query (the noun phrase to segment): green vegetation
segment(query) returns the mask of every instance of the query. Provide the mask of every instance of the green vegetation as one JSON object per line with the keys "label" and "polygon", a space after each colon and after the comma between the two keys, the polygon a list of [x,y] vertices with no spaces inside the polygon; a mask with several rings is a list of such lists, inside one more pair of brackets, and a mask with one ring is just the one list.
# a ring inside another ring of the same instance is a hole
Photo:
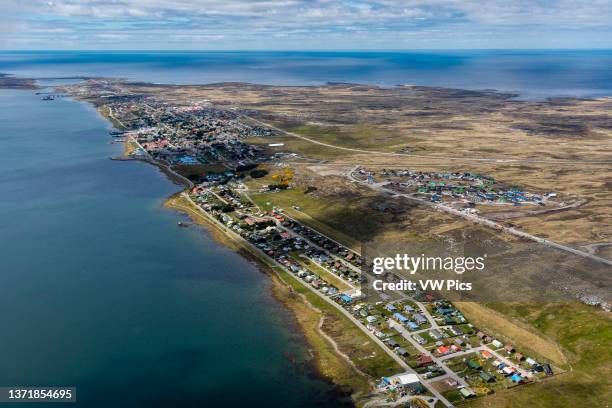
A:
{"label": "green vegetation", "polygon": [[[284,283],[296,294],[303,295],[310,305],[319,310],[324,318],[320,329],[337,344],[339,350],[349,358],[357,369],[374,379],[402,371],[401,367],[392,359],[358,327],[329,303],[308,289],[296,278],[240,240],[231,239],[229,235],[222,235],[222,239],[231,243],[232,247],[239,248],[247,252],[275,272]],[[364,391],[370,387],[364,379],[353,373],[347,374],[347,367],[338,368],[338,359],[330,355],[329,345],[323,337],[318,335],[307,337],[317,353],[326,354],[324,358],[318,359],[319,364],[325,365],[325,372],[333,371],[332,379],[337,380],[338,375],[342,375],[340,380],[343,384],[348,382],[353,390]],[[193,208],[191,204],[181,196],[175,196],[168,200],[167,205],[172,208],[187,212],[196,221],[222,229]],[[297,317],[299,321],[305,311],[301,310]],[[289,307],[293,309],[297,306],[292,303]],[[330,367],[331,363],[335,367]]]}
{"label": "green vegetation", "polygon": [[[390,214],[371,211],[369,197],[356,197],[350,201],[344,200],[330,200],[319,198],[311,194],[305,194],[303,189],[295,188],[272,194],[266,193],[251,194],[252,200],[264,210],[269,210],[273,206],[279,206],[293,216],[323,233],[342,242],[347,242],[353,249],[356,245],[355,238],[347,238],[347,235],[366,239],[379,231],[382,224],[391,221],[393,216]],[[302,208],[300,214],[292,210],[292,206],[298,206]],[[364,217],[364,213],[370,216]],[[322,228],[322,224],[328,225]],[[315,220],[316,224],[310,221]]]}
{"label": "green vegetation", "polygon": [[[457,302],[456,305],[466,316],[469,320],[482,330],[498,337],[503,341],[511,343],[533,357],[550,361],[559,366],[566,364],[566,357],[560,348],[558,342],[532,327],[530,328],[528,323],[519,319],[513,322],[508,316],[515,317],[515,315],[510,307],[510,303],[484,305],[471,302]],[[522,308],[527,305],[516,305]],[[504,312],[500,312],[498,308],[502,308]]]}
{"label": "green vegetation", "polygon": [[[408,136],[398,139],[397,134],[381,126],[374,126],[370,123],[362,123],[346,124],[339,126],[328,126],[308,124],[293,125],[282,122],[283,121],[268,121],[271,125],[290,133],[310,139],[311,141],[299,138],[289,134],[283,134],[267,138],[252,137],[248,139],[248,143],[266,146],[272,139],[274,143],[282,143],[286,146],[282,149],[298,153],[312,158],[327,159],[337,158],[339,151],[347,157],[361,152],[335,149],[333,146],[350,149],[369,150],[380,152],[396,152],[406,147],[406,143],[416,144],[420,139]],[[326,144],[331,146],[319,144],[312,141]]]}
{"label": "green vegetation", "polygon": [[261,178],[267,175],[268,173],[269,172],[265,169],[256,169],[254,170],[253,170],[249,173],[252,178]]}
{"label": "green vegetation", "polygon": [[178,165],[173,166],[173,170],[182,175],[192,180],[196,180],[200,177],[205,175],[209,173],[219,173],[227,171],[227,167],[220,164],[205,164],[183,165]]}
{"label": "green vegetation", "polygon": [[[298,322],[302,327],[308,342],[317,356],[316,361],[320,372],[341,387],[344,391],[352,393],[358,407],[363,403],[362,399],[372,388],[368,378],[363,373],[370,375],[374,378],[401,370],[395,361],[391,359],[358,328],[335,308],[303,286],[297,279],[241,240],[233,238],[233,236],[225,233],[225,227],[221,226],[205,215],[179,193],[166,200],[165,206],[185,212],[196,222],[209,228],[214,237],[220,240],[233,249],[252,259],[256,259],[272,273],[271,277],[275,283],[274,288],[275,295],[293,311]],[[327,338],[320,335],[321,330],[334,341],[341,352],[350,357],[350,361],[339,355]],[[299,295],[305,296],[307,302],[290,298]],[[320,327],[321,317],[325,325]],[[281,281],[285,284],[277,283]]]}
{"label": "green vegetation", "polygon": [[113,127],[117,129],[125,129],[121,122],[118,121],[115,117],[110,115],[111,111],[108,106],[104,105],[96,107],[101,115],[112,123]]}
{"label": "green vegetation", "polygon": [[[500,381],[489,386],[495,388],[496,393],[486,398],[479,398],[465,403],[478,407],[510,407],[533,404],[536,400],[539,407],[579,406],[603,406],[612,398],[610,381],[612,377],[611,360],[612,328],[609,315],[581,304],[513,304],[505,303],[485,306],[476,304],[457,304],[458,308],[478,327],[512,345],[525,354],[544,362],[548,361],[563,369],[555,368],[555,376],[529,385],[505,389],[507,385]],[[327,199],[319,195],[304,194],[305,188],[296,188],[273,194],[253,194],[253,200],[265,207],[280,206],[293,216],[302,214],[301,221],[323,231],[318,224],[327,224],[329,229],[345,232],[357,229],[361,225],[366,225],[364,229],[375,231],[385,221],[373,221],[377,215],[363,218],[364,211],[354,209],[360,203]],[[337,234],[328,234],[343,242],[349,242]],[[296,213],[290,208],[298,204],[302,209]],[[473,336],[469,341],[476,346],[480,342]],[[423,334],[424,339],[430,340],[427,335]]]}
{"label": "green vegetation", "polygon": [[463,398],[459,390],[455,389],[453,389],[442,392],[443,396],[448,399],[451,403],[455,403],[459,402],[463,400]]}
{"label": "green vegetation", "polygon": [[[338,150],[290,136],[278,135],[280,136],[262,137],[251,137],[243,139],[245,142],[265,149],[267,154],[273,154],[279,151],[278,149],[270,149],[267,144],[274,143],[282,143],[286,146],[282,147],[282,151],[291,151],[312,158],[327,160],[337,158],[338,154]],[[344,152],[348,155],[352,153],[348,151]]]}
{"label": "green vegetation", "polygon": [[386,134],[382,129],[362,124],[357,124],[339,127],[335,127],[308,125],[303,125],[286,130],[308,138],[332,145],[350,148],[379,150],[381,142],[383,141]]}
{"label": "green vegetation", "polygon": [[293,253],[291,253],[293,259],[303,266],[322,277],[326,281],[338,288],[341,292],[346,291],[352,289],[346,282],[334,274],[330,272],[311,261],[307,257],[303,257]]}
{"label": "green vegetation", "polygon": [[472,402],[474,407],[500,408],[532,405],[537,400],[537,407],[605,407],[612,399],[612,367],[610,363],[612,359],[612,327],[609,314],[575,302],[543,304],[496,304],[490,306],[525,323],[561,345],[568,359],[568,372],[544,380],[527,386],[522,386],[511,390],[501,391],[486,400]]}

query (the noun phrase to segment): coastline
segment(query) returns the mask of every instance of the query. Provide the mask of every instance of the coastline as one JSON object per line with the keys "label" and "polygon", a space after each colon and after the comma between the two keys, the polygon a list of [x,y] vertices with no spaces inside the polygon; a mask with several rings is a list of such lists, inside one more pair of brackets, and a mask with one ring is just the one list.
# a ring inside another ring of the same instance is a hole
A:
{"label": "coastline", "polygon": [[[249,240],[242,241],[233,231],[225,231],[225,225],[211,216],[207,219],[208,214],[193,202],[188,194],[190,182],[163,161],[159,162],[142,156],[138,158],[132,157],[128,159],[141,161],[156,165],[171,180],[177,185],[186,186],[187,190],[183,189],[164,200],[164,207],[187,215],[197,224],[207,229],[206,233],[218,242],[251,261],[259,270],[270,278],[270,284],[265,287],[275,299],[291,312],[291,320],[284,319],[290,328],[300,330],[299,344],[305,343],[312,358],[307,358],[308,373],[313,372],[312,378],[321,378],[335,386],[331,393],[346,397],[351,396],[355,405],[360,406],[367,405],[367,398],[376,398],[377,396],[367,395],[369,390],[368,377],[359,367],[363,367],[363,357],[351,355],[344,350],[352,344],[329,333],[329,323],[334,324],[333,317],[317,306],[317,299],[312,300],[312,294],[300,287],[301,283],[289,273],[283,273],[282,268],[250,246]],[[555,361],[550,354],[567,353],[567,349],[554,344],[554,335],[542,337],[553,343],[549,353],[540,352],[547,344],[532,343],[534,339],[528,324],[510,326],[502,321],[502,315],[495,313],[485,319],[477,313],[491,313],[482,307],[475,312],[464,305],[469,321],[478,321],[478,326],[488,332],[509,334],[504,340],[519,345],[537,358],[543,356],[549,361]],[[119,129],[128,129],[113,118],[113,110],[106,110],[88,100],[72,96],[76,101],[92,103],[98,113]],[[123,153],[126,157],[140,146],[134,137],[126,137],[115,142],[123,146]],[[564,381],[568,374],[578,376],[579,372],[573,373],[572,363],[563,358],[563,369],[569,369],[569,373],[561,371],[556,372],[566,374],[558,378]],[[171,201],[185,197],[185,208]],[[531,391],[527,391],[524,395],[527,399]],[[332,310],[331,314],[340,315],[337,311]],[[530,347],[525,349],[524,345],[529,343]],[[475,404],[486,404],[489,402],[478,402]],[[559,380],[554,377],[552,384]],[[302,368],[304,363],[300,361]]]}
{"label": "coastline", "polygon": [[[63,313],[66,321],[52,330],[49,347],[60,355],[69,356],[68,367],[57,368],[56,360],[21,359],[41,349],[36,339],[29,336],[31,321],[22,319],[20,327],[4,340],[15,352],[6,361],[5,379],[19,374],[17,383],[36,384],[41,375],[53,377],[52,383],[69,384],[84,390],[77,406],[105,405],[95,396],[140,378],[130,395],[112,396],[106,405],[147,405],[162,400],[171,405],[198,406],[203,398],[219,403],[235,401],[298,406],[304,401],[322,402],[323,407],[350,406],[348,397],[313,369],[313,358],[291,314],[271,296],[270,281],[253,268],[252,263],[225,250],[194,225],[191,232],[175,225],[186,217],[160,207],[164,199],[181,189],[149,165],[116,163],[107,157],[122,155],[123,142],[108,135],[113,129],[88,105],[68,97],[54,102],[44,102],[30,90],[8,90],[2,95],[5,129],[26,150],[34,145],[40,156],[28,155],[29,161],[21,160],[25,176],[51,169],[49,175],[31,180],[38,194],[32,196],[17,183],[9,182],[12,161],[5,160],[7,179],[3,185],[14,195],[6,207],[20,216],[6,218],[5,239],[15,230],[34,238],[40,233],[36,225],[46,224],[48,234],[55,236],[41,251],[56,261],[52,267],[37,259],[22,264],[22,251],[30,252],[29,240],[5,240],[10,247],[4,284],[16,289],[8,299],[41,323],[41,315],[51,320]],[[19,295],[19,290],[45,284],[48,296],[33,303]],[[241,394],[232,394],[237,376],[251,379],[251,385],[241,385]],[[35,325],[44,338],[47,323]],[[80,201],[67,198],[80,193],[88,196]],[[23,224],[30,214],[41,222]],[[15,148],[9,158],[19,157],[21,149]],[[45,305],[40,312],[27,307]],[[77,256],[68,249],[80,246]],[[61,210],[55,211],[57,200],[61,200]],[[83,304],[76,310],[67,304]],[[94,197],[93,188],[104,193]],[[227,319],[234,312],[237,319]],[[152,397],[150,387],[157,388]],[[79,346],[71,349],[77,339]],[[30,211],[35,206],[42,211]],[[74,220],[89,220],[86,224]]]}
{"label": "coastline", "polygon": [[[171,167],[163,160],[159,162],[143,155],[139,157],[130,157],[129,160],[143,161],[156,166],[176,185],[172,191],[183,185],[187,188],[165,199],[164,207],[187,215],[195,223],[205,228],[207,235],[253,263],[259,270],[270,278],[270,284],[265,284],[266,298],[269,290],[275,301],[280,303],[291,312],[291,318],[284,320],[291,330],[300,330],[299,344],[305,343],[312,357],[307,359],[308,373],[317,371],[313,378],[320,377],[337,386],[331,393],[339,392],[352,397],[355,405],[362,406],[365,402],[360,399],[368,389],[368,376],[358,368],[363,366],[362,357],[348,354],[343,351],[352,344],[327,333],[326,327],[333,318],[315,305],[321,300],[313,298],[290,273],[283,273],[282,267],[258,253],[257,248],[249,248],[249,241],[242,242],[232,231],[226,232],[223,222],[218,222],[214,217],[206,218],[207,214],[192,202],[194,208],[176,206],[170,201],[183,195],[188,206],[191,195],[187,196],[190,181],[175,171],[182,172]],[[537,315],[534,307],[529,316],[516,312],[512,314],[511,308],[489,309],[482,305],[472,305],[458,304],[471,322],[478,322],[477,326],[488,332],[507,335],[501,339],[519,346],[533,356],[561,364],[564,369],[556,372],[565,375],[551,379],[551,384],[581,375],[580,368],[574,372],[580,352],[566,343],[557,342],[557,334],[550,331],[549,326],[557,323],[554,318],[559,312],[552,308],[545,309],[546,313],[536,320]],[[73,100],[90,103],[100,115],[119,130],[130,130],[120,122],[125,119],[115,110],[90,99],[72,95]],[[123,154],[126,160],[140,146],[135,137],[125,137],[114,142],[123,146]],[[509,390],[496,396],[492,403],[489,398],[473,403],[497,406],[494,401],[509,398]],[[520,393],[518,399],[528,398],[535,393],[529,385],[525,393]],[[588,333],[583,329],[584,341],[589,342]],[[612,97],[595,97],[592,101],[608,99]],[[513,317],[516,324],[511,324],[508,316]],[[332,310],[331,314],[339,315],[338,311]],[[583,327],[584,323],[580,322],[579,327]],[[163,199],[170,193],[164,193]],[[568,386],[576,385],[568,382]]]}
{"label": "coastline", "polygon": [[[347,354],[343,352],[338,342],[329,334],[324,331],[325,322],[330,318],[329,314],[318,308],[303,293],[299,293],[291,282],[293,278],[265,258],[256,253],[249,246],[228,234],[214,221],[206,217],[202,212],[192,208],[193,204],[183,197],[186,190],[194,186],[189,180],[181,176],[165,165],[153,160],[140,160],[158,167],[173,183],[182,185],[186,188],[168,198],[163,202],[164,207],[186,215],[195,223],[201,227],[217,242],[227,247],[250,261],[271,280],[271,295],[284,307],[290,311],[302,333],[312,356],[313,368],[320,377],[336,386],[340,395],[350,396],[355,406],[361,406],[367,401],[361,400],[373,390],[372,379],[357,367]],[[126,130],[123,124],[114,118],[111,113],[96,106],[97,112],[117,129]],[[126,157],[139,146],[133,146],[134,141],[126,139],[123,144],[123,155]]]}
{"label": "coastline", "polygon": [[36,79],[28,78],[24,78],[18,77],[12,74],[4,73],[0,72],[0,89],[6,89],[29,90],[37,90],[43,88],[38,84]]}
{"label": "coastline", "polygon": [[359,406],[359,400],[370,392],[371,388],[370,380],[341,349],[337,341],[324,331],[324,322],[329,316],[310,302],[305,295],[296,291],[296,287],[290,283],[291,277],[262,257],[243,243],[222,231],[220,226],[203,215],[201,211],[196,211],[184,197],[180,197],[184,192],[180,192],[166,199],[163,206],[189,216],[193,222],[206,229],[207,233],[217,242],[229,248],[255,264],[260,271],[270,278],[272,296],[284,307],[290,311],[302,333],[312,355],[315,370],[322,378],[338,387],[338,391],[344,395],[350,395],[354,403]]}
{"label": "coastline", "polygon": [[[339,390],[351,395],[354,404],[358,406],[369,405],[362,397],[376,399],[377,396],[366,395],[369,388],[367,376],[361,375],[357,366],[367,366],[367,357],[345,352],[347,346],[350,350],[352,342],[338,336],[329,335],[329,322],[342,313],[332,310],[328,316],[320,307],[321,299],[309,292],[309,287],[305,288],[291,273],[283,273],[283,267],[275,263],[264,256],[246,240],[242,241],[238,235],[204,211],[192,201],[190,196],[183,191],[169,198],[164,206],[187,214],[196,222],[206,227],[209,233],[214,239],[257,264],[260,270],[271,278],[271,294],[293,314],[308,345],[312,349],[313,361],[318,374],[323,378],[338,386]],[[189,181],[175,173],[164,161],[159,162],[143,156],[141,160],[157,166],[176,183],[185,185],[189,188]],[[168,201],[185,196],[185,203],[191,202],[191,205],[174,205]],[[122,124],[113,120],[113,111],[109,109],[103,116],[115,123]],[[479,327],[492,327],[477,319]],[[131,138],[125,138],[126,149],[129,153],[131,147],[127,146]],[[499,332],[505,333],[509,328],[505,326]],[[528,346],[529,353],[539,358]],[[499,326],[494,326],[493,332],[497,333]],[[375,375],[371,378],[379,379],[381,375]],[[365,371],[378,374],[380,371]],[[506,338],[506,340],[512,342],[514,338]],[[524,396],[529,399],[529,391]],[[386,372],[381,376],[387,376]]]}

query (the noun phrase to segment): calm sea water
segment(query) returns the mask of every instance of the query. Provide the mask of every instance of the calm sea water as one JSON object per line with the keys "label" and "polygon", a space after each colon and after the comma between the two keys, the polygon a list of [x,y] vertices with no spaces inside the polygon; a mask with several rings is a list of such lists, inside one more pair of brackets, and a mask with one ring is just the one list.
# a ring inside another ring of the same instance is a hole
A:
{"label": "calm sea water", "polygon": [[88,105],[68,99],[44,102],[31,91],[0,90],[0,297],[0,386],[73,385],[78,388],[78,407],[154,407],[281,406],[287,407],[338,406],[339,402],[330,385],[314,376],[308,363],[304,342],[287,311],[280,307],[270,295],[269,281],[252,264],[215,242],[201,228],[177,228],[182,216],[162,207],[163,199],[180,189],[154,167],[142,163],[110,161],[108,157],[120,153],[120,145],[109,145],[108,124]]}
{"label": "calm sea water", "polygon": [[522,98],[542,98],[561,95],[582,97],[612,95],[612,50],[574,50],[476,51],[365,52],[56,52],[0,52],[0,71],[30,77],[53,76],[101,76],[124,77],[140,81],[167,83],[205,83],[231,81],[292,85],[315,85],[331,81],[375,84],[385,86],[404,84],[432,85],[470,89],[493,89],[517,93]]}

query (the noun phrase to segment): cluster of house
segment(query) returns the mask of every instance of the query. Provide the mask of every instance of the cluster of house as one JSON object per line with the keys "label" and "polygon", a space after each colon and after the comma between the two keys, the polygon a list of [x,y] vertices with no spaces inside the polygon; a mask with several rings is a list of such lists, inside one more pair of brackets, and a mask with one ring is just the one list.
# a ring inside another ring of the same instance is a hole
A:
{"label": "cluster of house", "polygon": [[301,279],[322,293],[331,296],[338,294],[338,289],[324,280],[320,276],[301,265],[291,258],[281,256],[276,260],[290,269],[289,270]]}
{"label": "cluster of house", "polygon": [[406,326],[409,330],[417,330],[429,325],[429,323],[426,317],[409,304],[403,305],[403,310],[401,311],[397,310],[397,308],[393,303],[389,303],[384,307],[392,313],[393,313],[392,317],[399,323]]}
{"label": "cluster of house", "polygon": [[[408,302],[373,304],[362,299],[358,289],[343,293],[334,285],[300,261],[300,257],[307,259],[348,282],[359,280],[358,269],[364,262],[356,253],[312,229],[304,226],[275,209],[270,212],[262,212],[233,190],[234,172],[230,171],[220,174],[209,174],[204,183],[194,188],[189,194],[202,209],[262,251],[312,288],[328,296],[353,314],[367,329],[371,331],[399,356],[416,367],[423,378],[430,378],[445,373],[434,361],[473,346],[466,342],[466,318],[449,301],[429,299],[427,308],[444,327],[432,327],[432,323],[419,308]],[[191,165],[213,161],[234,162],[238,165],[254,162],[259,153],[258,149],[240,140],[249,136],[271,136],[272,130],[244,124],[234,112],[219,110],[200,105],[176,107],[138,96],[114,97],[111,83],[100,95],[107,96],[107,103],[114,115],[132,130],[131,135],[156,159],[172,164]],[[541,203],[555,196],[554,192],[540,195],[500,187],[493,178],[469,173],[429,173],[404,170],[384,170],[379,173],[381,177],[398,177],[403,179],[392,184],[399,189],[411,189],[416,193],[429,195],[432,201],[440,201],[444,196],[473,202]],[[479,350],[478,359],[467,358],[464,365],[476,372],[485,383],[496,381],[490,367],[516,384],[531,380],[530,374],[540,372],[553,375],[550,364],[541,364],[479,331],[475,336],[497,354],[484,349]],[[407,372],[382,379],[383,386],[401,393],[422,393],[426,391],[417,374]],[[393,335],[385,330],[391,320],[410,330],[412,340],[423,346],[428,345],[425,351],[411,356],[407,348],[393,339]],[[466,398],[476,395],[470,388],[460,387],[461,394]],[[360,168],[359,172],[373,182],[376,174]],[[507,353],[507,358],[498,357],[500,351]],[[481,359],[490,363],[484,369]]]}
{"label": "cluster of house", "polygon": [[427,390],[421,383],[417,374],[406,372],[387,377],[383,377],[379,386],[379,388],[392,393],[397,393],[397,397],[400,398],[409,395],[424,394]]}
{"label": "cluster of house", "polygon": [[[444,365],[453,359],[463,359],[463,365],[474,374],[464,377],[457,372],[457,378],[450,377],[446,380],[454,382],[453,388],[457,389],[464,399],[477,395],[469,386],[458,384],[458,377],[464,378],[468,384],[476,386],[480,383],[489,384],[504,378],[508,381],[505,387],[533,381],[536,373],[542,372],[548,375],[553,375],[552,367],[548,364],[540,364],[535,360],[516,351],[512,345],[505,344],[481,331],[477,332],[460,311],[451,303],[444,299],[431,300],[419,307],[407,300],[386,303],[380,302],[373,304],[363,300],[354,304],[350,310],[370,330],[383,340],[386,345],[405,361],[419,374],[416,378],[429,379],[445,374]],[[397,331],[387,331],[386,327],[396,329],[399,324],[413,332],[409,337],[420,345],[425,352],[414,352],[415,348],[404,345],[396,339]],[[404,389],[403,383],[394,376],[382,380],[381,387],[392,392],[400,390],[411,394],[414,390],[410,387]],[[421,307],[430,312],[431,317],[426,317]],[[417,315],[421,324],[417,325]],[[476,354],[477,358],[469,357]],[[431,325],[435,321],[437,326]]]}
{"label": "cluster of house", "polygon": [[[382,340],[384,344],[412,367],[418,374],[408,372],[383,378],[380,386],[395,397],[425,393],[426,389],[421,380],[445,375],[444,358],[460,351],[475,348],[480,358],[466,358],[465,365],[483,383],[497,382],[497,376],[502,376],[515,384],[533,381],[530,372],[543,371],[552,376],[552,368],[547,364],[541,364],[516,352],[512,346],[506,345],[480,331],[475,336],[487,349],[479,345],[474,346],[465,340],[472,331],[466,332],[465,328],[470,326],[461,312],[445,299],[431,299],[421,307],[410,300],[372,303],[362,298],[358,290],[343,293],[335,286],[315,271],[306,266],[300,259],[307,258],[329,271],[336,267],[335,274],[347,277],[337,272],[343,267],[345,271],[350,270],[348,261],[358,261],[351,251],[296,221],[287,217],[283,212],[277,209],[267,212],[262,212],[233,190],[233,183],[212,188],[196,187],[191,194],[202,208],[256,246],[306,284],[326,295],[349,311],[369,330]],[[410,337],[425,348],[425,352],[413,353],[408,346],[401,344],[393,338],[398,334],[391,329],[390,320],[414,332]],[[463,398],[469,398],[477,395],[470,387],[456,385]],[[427,310],[440,326],[433,328]],[[497,357],[500,351],[508,354],[506,359]],[[232,211],[224,212],[222,206],[231,205]],[[441,358],[441,362],[436,364],[435,357]],[[489,362],[484,365],[481,360]]]}
{"label": "cluster of house", "polygon": [[121,118],[121,122],[131,130],[126,135],[134,137],[153,158],[171,165],[192,165],[220,161],[227,163],[251,162],[261,157],[262,150],[241,140],[247,137],[272,136],[273,130],[244,123],[235,112],[197,105],[186,107],[173,106],[153,100],[115,100],[106,102],[116,118]]}
{"label": "cluster of house", "polygon": [[[295,233],[307,239],[329,253],[335,255],[331,258],[327,257],[321,259],[321,263],[326,262],[329,267],[340,274],[345,275],[350,278],[355,278],[354,269],[347,267],[344,263],[349,263],[356,267],[360,267],[363,263],[362,258],[354,252],[342,245],[322,235],[310,228],[304,226],[291,218],[287,218],[283,225],[286,228],[290,229]],[[343,261],[339,261],[338,258],[342,258]]]}
{"label": "cluster of house", "polygon": [[[481,331],[477,331],[476,335],[483,343],[487,344],[493,349],[506,354],[510,360],[506,362],[497,360],[492,361],[493,366],[499,369],[501,373],[507,376],[515,376],[512,381],[519,379],[520,375],[515,368],[510,365],[511,360],[528,373],[534,374],[537,373],[544,373],[548,376],[553,376],[553,370],[550,364],[546,363],[540,363],[536,360],[521,353],[516,351],[513,345],[505,344]],[[490,352],[482,351],[483,358],[489,359],[493,357]],[[532,376],[525,375],[529,381]],[[514,381],[519,383],[525,379],[521,377],[521,381]]]}
{"label": "cluster of house", "polygon": [[[500,375],[509,379],[513,383],[520,384],[533,381],[533,377],[523,374],[514,366],[498,360],[497,359],[491,362],[491,366],[495,368]],[[478,372],[478,377],[485,383],[492,383],[497,381],[496,377],[492,372],[485,370],[480,362],[472,358],[464,360],[466,367],[474,371]],[[494,358],[490,352],[485,350],[480,352],[483,359],[492,359]]]}
{"label": "cluster of house", "polygon": [[549,200],[556,197],[556,193],[548,192],[542,194],[522,191],[520,188],[504,186],[491,177],[467,172],[424,172],[420,171],[384,169],[378,173],[364,169],[359,169],[359,173],[373,183],[375,175],[386,178],[389,182],[387,187],[403,193],[412,193],[425,196],[434,202],[449,201],[461,201],[472,204],[512,204],[516,205],[531,204],[545,205]]}
{"label": "cluster of house", "polygon": [[468,322],[462,312],[455,308],[451,303],[444,299],[440,299],[432,302],[432,313],[443,320],[443,324],[448,325],[461,324]]}
{"label": "cluster of house", "polygon": [[303,227],[294,220],[289,220],[278,210],[263,213],[250,202],[244,199],[233,191],[230,185],[219,185],[209,189],[200,185],[191,189],[191,196],[198,205],[226,226],[260,249],[267,255],[286,267],[292,273],[322,293],[330,296],[340,295],[337,300],[349,302],[353,299],[347,294],[339,294],[338,288],[327,281],[317,273],[298,261],[300,257],[310,260],[330,272],[340,275],[339,270],[334,268],[340,264],[345,268],[347,260],[349,251],[344,247],[334,248],[334,254],[323,248],[318,246],[322,241],[310,242],[311,235],[300,236],[290,230],[303,231]]}
{"label": "cluster of house", "polygon": [[[478,354],[478,358],[466,358],[464,365],[483,383],[495,382],[501,376],[516,384],[533,381],[532,373],[540,371],[552,376],[552,368],[547,364],[542,364],[515,351],[512,346],[506,345],[481,331],[475,334],[465,317],[452,303],[444,299],[429,298],[422,306],[411,300],[372,303],[362,298],[358,289],[342,293],[327,277],[307,266],[303,260],[307,259],[348,282],[359,275],[353,275],[362,261],[355,253],[312,229],[287,216],[282,210],[275,208],[266,212],[260,210],[235,190],[239,185],[234,181],[228,184],[211,186],[196,186],[190,194],[198,204],[227,227],[235,231],[308,285],[342,306],[360,321],[365,327],[382,340],[386,346],[411,366],[419,374],[405,373],[383,378],[380,386],[394,395],[416,394],[427,391],[419,379],[428,379],[443,375],[447,358],[452,359],[454,354],[471,350]],[[401,325],[411,332],[410,338],[422,346],[425,351],[415,353],[408,343],[402,344],[395,339],[398,332],[390,322]],[[474,390],[464,386],[456,386],[462,396],[468,398],[475,395]],[[500,358],[498,353],[506,353],[507,358]],[[474,338],[480,340],[480,344],[474,344]]]}
{"label": "cluster of house", "polygon": [[[225,187],[225,185],[219,185],[214,192],[203,185],[208,183],[203,183],[192,188],[191,193],[194,198],[200,205],[203,209],[209,212],[217,212],[221,218],[228,213],[237,210],[248,211],[252,206],[251,202],[234,193],[230,188]],[[235,215],[241,219],[246,217],[243,212],[239,212]],[[225,218],[229,218],[228,214]]]}
{"label": "cluster of house", "polygon": [[[385,330],[392,327],[391,322],[403,324],[407,324],[407,316],[409,316],[414,325],[418,322],[417,326],[412,326],[414,330],[425,330],[432,325],[427,318],[419,311],[417,306],[408,301],[384,303],[385,302],[377,302],[373,304],[365,300],[361,300],[350,307],[348,303],[346,305],[348,310],[358,319],[372,332],[383,341],[386,346],[419,372],[423,378],[432,378],[444,374],[443,368],[434,363],[431,352],[411,354],[406,347],[393,338],[398,334],[397,329]],[[423,340],[422,344],[427,343],[416,333],[413,338]]]}
{"label": "cluster of house", "polygon": [[[443,375],[445,369],[434,361],[435,356],[442,359],[460,351],[476,347],[479,353],[478,359],[468,358],[465,362],[466,367],[477,372],[476,376],[486,383],[497,381],[493,370],[517,384],[533,380],[527,373],[540,370],[552,373],[551,367],[517,353],[512,346],[506,345],[480,331],[475,336],[487,349],[482,349],[468,343],[465,328],[469,325],[464,316],[453,304],[444,299],[428,299],[423,310],[415,303],[408,300],[374,304],[362,298],[359,290],[341,293],[337,287],[299,260],[305,258],[344,278],[354,276],[352,266],[358,266],[362,261],[356,254],[345,247],[288,217],[279,208],[265,213],[234,191],[234,182],[212,187],[197,186],[192,191],[192,196],[200,206],[228,227],[234,230],[308,285],[326,295],[349,311],[369,330],[382,340],[389,348],[413,367],[420,374],[406,373],[384,378],[381,385],[391,392],[401,395],[426,392],[419,378],[425,379]],[[427,351],[411,355],[410,347],[401,344],[393,338],[398,334],[391,329],[390,320],[413,332],[410,337]],[[464,398],[472,397],[474,392],[468,387],[457,387]],[[507,353],[508,359],[502,359],[492,354],[489,349]],[[427,316],[428,311],[440,326],[432,328],[432,323]],[[486,367],[479,359],[490,360]],[[526,366],[519,369],[521,363]]]}

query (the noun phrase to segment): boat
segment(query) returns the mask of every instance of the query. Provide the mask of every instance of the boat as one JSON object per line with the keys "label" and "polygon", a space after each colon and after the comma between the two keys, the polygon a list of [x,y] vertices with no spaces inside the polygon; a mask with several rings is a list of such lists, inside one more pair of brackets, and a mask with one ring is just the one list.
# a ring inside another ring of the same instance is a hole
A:
{"label": "boat", "polygon": [[55,100],[54,95],[46,95],[42,97],[41,100],[50,101]]}

